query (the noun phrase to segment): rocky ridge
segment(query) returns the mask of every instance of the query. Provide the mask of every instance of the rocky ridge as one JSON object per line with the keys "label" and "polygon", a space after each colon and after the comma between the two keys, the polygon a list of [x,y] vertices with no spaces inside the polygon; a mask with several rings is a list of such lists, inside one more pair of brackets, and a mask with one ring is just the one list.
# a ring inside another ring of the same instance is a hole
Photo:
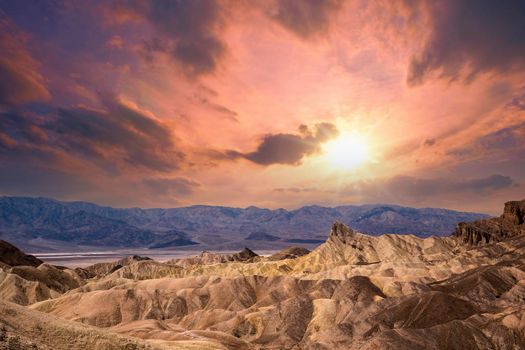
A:
{"label": "rocky ridge", "polygon": [[175,259],[169,260],[167,264],[179,266],[184,267],[189,267],[195,265],[205,265],[222,263],[233,262],[254,262],[260,256],[248,248],[245,247],[242,251],[235,253],[229,254],[219,253],[215,253],[207,251],[203,251],[200,255],[194,257]]}
{"label": "rocky ridge", "polygon": [[[372,236],[361,233],[339,222],[334,223],[325,243],[310,252],[292,250],[280,252],[279,259],[261,256],[247,250],[237,254],[204,253],[190,260],[158,261],[130,258],[123,264],[116,262],[111,266],[123,266],[114,270],[103,267],[104,272],[88,279],[83,278],[79,286],[30,305],[22,311],[40,320],[42,312],[50,314],[49,323],[59,322],[69,327],[86,325],[92,331],[103,328],[104,334],[119,333],[124,341],[135,339],[139,347],[144,339],[152,345],[181,349],[368,349],[435,349],[525,349],[525,237],[522,233],[522,202],[506,203],[504,213],[491,228],[496,227],[475,244],[456,233],[449,237],[422,238],[411,235],[390,235]],[[501,229],[503,222],[513,234],[503,235]],[[72,340],[79,334],[63,331]],[[0,314],[0,321],[16,322]],[[33,337],[41,342],[42,333]],[[115,345],[114,349],[125,349],[122,345]]]}
{"label": "rocky ridge", "polygon": [[464,244],[477,245],[498,242],[507,238],[519,235],[525,234],[525,200],[520,201],[512,201],[505,203],[503,214],[499,217],[495,218],[480,220],[468,223],[463,222],[458,224],[454,236],[461,240]]}

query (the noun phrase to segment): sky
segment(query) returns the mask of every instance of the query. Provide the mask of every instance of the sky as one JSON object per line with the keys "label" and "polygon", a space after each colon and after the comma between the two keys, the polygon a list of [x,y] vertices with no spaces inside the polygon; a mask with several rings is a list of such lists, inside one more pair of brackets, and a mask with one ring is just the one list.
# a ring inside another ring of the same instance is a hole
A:
{"label": "sky", "polygon": [[201,204],[242,207],[297,208],[306,205],[336,206],[349,204],[388,203],[419,207],[438,207],[499,214],[505,201],[525,199],[525,2],[501,0],[384,1],[294,0],[127,0],[119,1],[33,0],[0,0],[0,195],[43,196],[66,200],[82,200],[120,207],[174,207]]}

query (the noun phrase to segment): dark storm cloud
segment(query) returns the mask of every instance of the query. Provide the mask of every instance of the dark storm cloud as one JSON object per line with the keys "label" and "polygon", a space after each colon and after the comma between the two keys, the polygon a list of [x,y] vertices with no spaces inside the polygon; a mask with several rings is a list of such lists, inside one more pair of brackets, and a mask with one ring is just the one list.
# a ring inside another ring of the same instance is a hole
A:
{"label": "dark storm cloud", "polygon": [[50,95],[45,85],[44,79],[38,70],[38,62],[33,58],[24,45],[25,38],[2,13],[0,9],[0,106],[11,106],[27,102],[48,100]]}
{"label": "dark storm cloud", "polygon": [[[118,104],[107,111],[98,111],[80,107],[76,108],[62,109],[58,111],[56,120],[45,127],[56,136],[56,145],[68,152],[73,152],[86,157],[103,159],[118,154],[121,161],[136,166],[159,171],[166,171],[178,168],[179,163],[175,160],[180,160],[181,154],[174,151],[169,129],[159,122],[140,112],[125,106]],[[106,155],[109,149],[110,155]]]}
{"label": "dark storm cloud", "polygon": [[27,156],[36,151],[51,154],[61,153],[87,160],[105,168],[130,166],[155,171],[168,171],[178,169],[184,157],[182,152],[176,150],[170,128],[145,112],[129,106],[120,101],[108,98],[104,103],[105,110],[97,110],[84,107],[61,108],[44,116],[26,113],[2,113],[0,121],[0,155],[9,158],[15,157],[22,152]]}
{"label": "dark storm cloud", "polygon": [[34,144],[45,142],[47,136],[37,124],[36,122],[38,118],[26,116],[15,112],[5,112],[0,114],[0,133],[3,137],[0,138],[0,147],[8,148],[10,145],[14,145],[19,140],[24,140]]}
{"label": "dark storm cloud", "polygon": [[318,143],[314,140],[309,138],[304,138],[300,136],[292,134],[276,134],[274,135],[268,135],[263,138],[256,151],[245,154],[244,157],[258,164],[264,165],[275,164],[298,164],[304,156],[315,152],[318,147]]}
{"label": "dark storm cloud", "polygon": [[476,142],[478,144],[482,147],[487,150],[493,150],[497,149],[502,150],[507,150],[518,147],[525,148],[525,122],[517,125],[507,127],[491,133],[485,136],[480,137]]}
{"label": "dark storm cloud", "polygon": [[500,190],[515,185],[514,181],[508,176],[497,174],[482,178],[465,179],[445,178],[435,178],[429,179],[404,176],[398,176],[391,179],[386,182],[386,186],[389,190],[406,196],[419,197],[425,197],[435,195],[439,195],[447,193],[468,192],[484,192]]}
{"label": "dark storm cloud", "polygon": [[38,116],[26,114],[20,114],[12,112],[0,112],[0,161],[4,167],[8,164],[13,164],[8,166],[9,169],[13,169],[13,165],[19,164],[28,166],[32,163],[46,164],[50,165],[59,162],[60,158],[56,151],[47,147],[48,134],[40,127],[41,120]]}
{"label": "dark storm cloud", "polygon": [[475,139],[467,145],[449,150],[448,154],[460,159],[466,159],[482,157],[486,157],[492,155],[497,155],[502,158],[507,158],[514,157],[516,152],[518,157],[522,158],[523,151],[525,151],[525,122],[519,124],[506,127],[481,136]]}
{"label": "dark storm cloud", "polygon": [[320,152],[322,143],[336,137],[338,133],[336,126],[330,123],[320,123],[315,125],[314,130],[310,130],[306,125],[301,125],[297,134],[284,133],[272,134],[268,134],[263,137],[256,150],[252,152],[244,153],[233,151],[227,152],[226,157],[231,159],[240,158],[244,158],[261,165],[282,164],[295,165],[299,165],[304,157]]}
{"label": "dark storm cloud", "polygon": [[143,184],[147,187],[150,192],[155,195],[164,195],[168,194],[182,196],[186,196],[194,193],[201,185],[197,182],[193,180],[180,177],[175,178],[152,178],[143,180]]}
{"label": "dark storm cloud", "polygon": [[111,5],[114,17],[132,19],[141,18],[147,20],[155,30],[157,36],[148,40],[145,44],[143,53],[147,59],[153,58],[152,53],[159,52],[166,53],[185,68],[188,75],[200,75],[214,72],[227,50],[226,45],[220,37],[221,31],[224,26],[224,10],[218,0],[193,0],[189,1],[175,0],[158,0],[138,1],[116,1]]}
{"label": "dark storm cloud", "polygon": [[462,78],[462,70],[466,70],[465,81],[470,81],[479,73],[488,71],[501,72],[516,68],[523,68],[525,64],[525,11],[525,2],[521,0],[504,0],[500,1],[484,0],[473,1],[465,0],[449,0],[445,1],[429,1],[428,6],[433,24],[432,32],[423,50],[412,58],[409,69],[407,81],[410,85],[422,84],[430,72],[438,71],[442,77],[451,80]]}
{"label": "dark storm cloud", "polygon": [[336,0],[277,0],[274,7],[270,11],[270,16],[288,30],[300,37],[304,39],[309,39],[323,33],[327,32],[334,15],[341,6],[342,1]]}
{"label": "dark storm cloud", "polygon": [[403,202],[416,200],[417,201],[431,199],[434,203],[445,198],[455,198],[458,200],[488,195],[514,187],[518,185],[511,177],[499,174],[494,174],[484,177],[471,178],[451,177],[425,178],[409,176],[396,176],[391,178],[357,182],[347,186],[341,193],[345,195],[355,196],[355,195],[364,197],[369,201],[401,201]]}
{"label": "dark storm cloud", "polygon": [[68,196],[75,193],[97,189],[96,185],[92,184],[89,177],[83,177],[70,172],[66,169],[58,169],[42,165],[18,162],[0,162],[0,193],[5,193],[10,195],[29,196],[38,196],[57,197]]}

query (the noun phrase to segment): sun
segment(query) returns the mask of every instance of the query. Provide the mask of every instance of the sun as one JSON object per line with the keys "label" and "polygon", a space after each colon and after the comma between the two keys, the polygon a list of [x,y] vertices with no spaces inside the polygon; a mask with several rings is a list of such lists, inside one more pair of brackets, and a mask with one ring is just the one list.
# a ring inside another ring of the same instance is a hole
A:
{"label": "sun", "polygon": [[334,140],[326,143],[323,147],[328,161],[335,167],[339,169],[348,170],[355,168],[369,160],[369,149],[366,140],[361,136],[354,134],[348,134],[340,136]]}

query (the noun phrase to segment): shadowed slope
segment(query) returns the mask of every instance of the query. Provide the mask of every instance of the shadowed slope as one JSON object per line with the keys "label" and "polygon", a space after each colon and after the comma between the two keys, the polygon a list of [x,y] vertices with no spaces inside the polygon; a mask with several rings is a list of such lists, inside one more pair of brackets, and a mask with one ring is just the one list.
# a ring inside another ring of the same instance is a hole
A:
{"label": "shadowed slope", "polygon": [[28,255],[24,253],[16,247],[7,242],[3,240],[0,240],[0,267],[2,263],[3,264],[13,266],[25,265],[30,266],[36,267],[44,262],[32,255]]}
{"label": "shadowed slope", "polygon": [[83,350],[87,349],[96,350],[121,349],[130,350],[138,350],[147,349],[151,350],[176,349],[168,346],[149,344],[143,341],[127,337],[117,335],[101,329],[63,320],[59,318],[3,301],[0,301],[0,349],[6,349],[10,350],[21,349],[66,350]]}

